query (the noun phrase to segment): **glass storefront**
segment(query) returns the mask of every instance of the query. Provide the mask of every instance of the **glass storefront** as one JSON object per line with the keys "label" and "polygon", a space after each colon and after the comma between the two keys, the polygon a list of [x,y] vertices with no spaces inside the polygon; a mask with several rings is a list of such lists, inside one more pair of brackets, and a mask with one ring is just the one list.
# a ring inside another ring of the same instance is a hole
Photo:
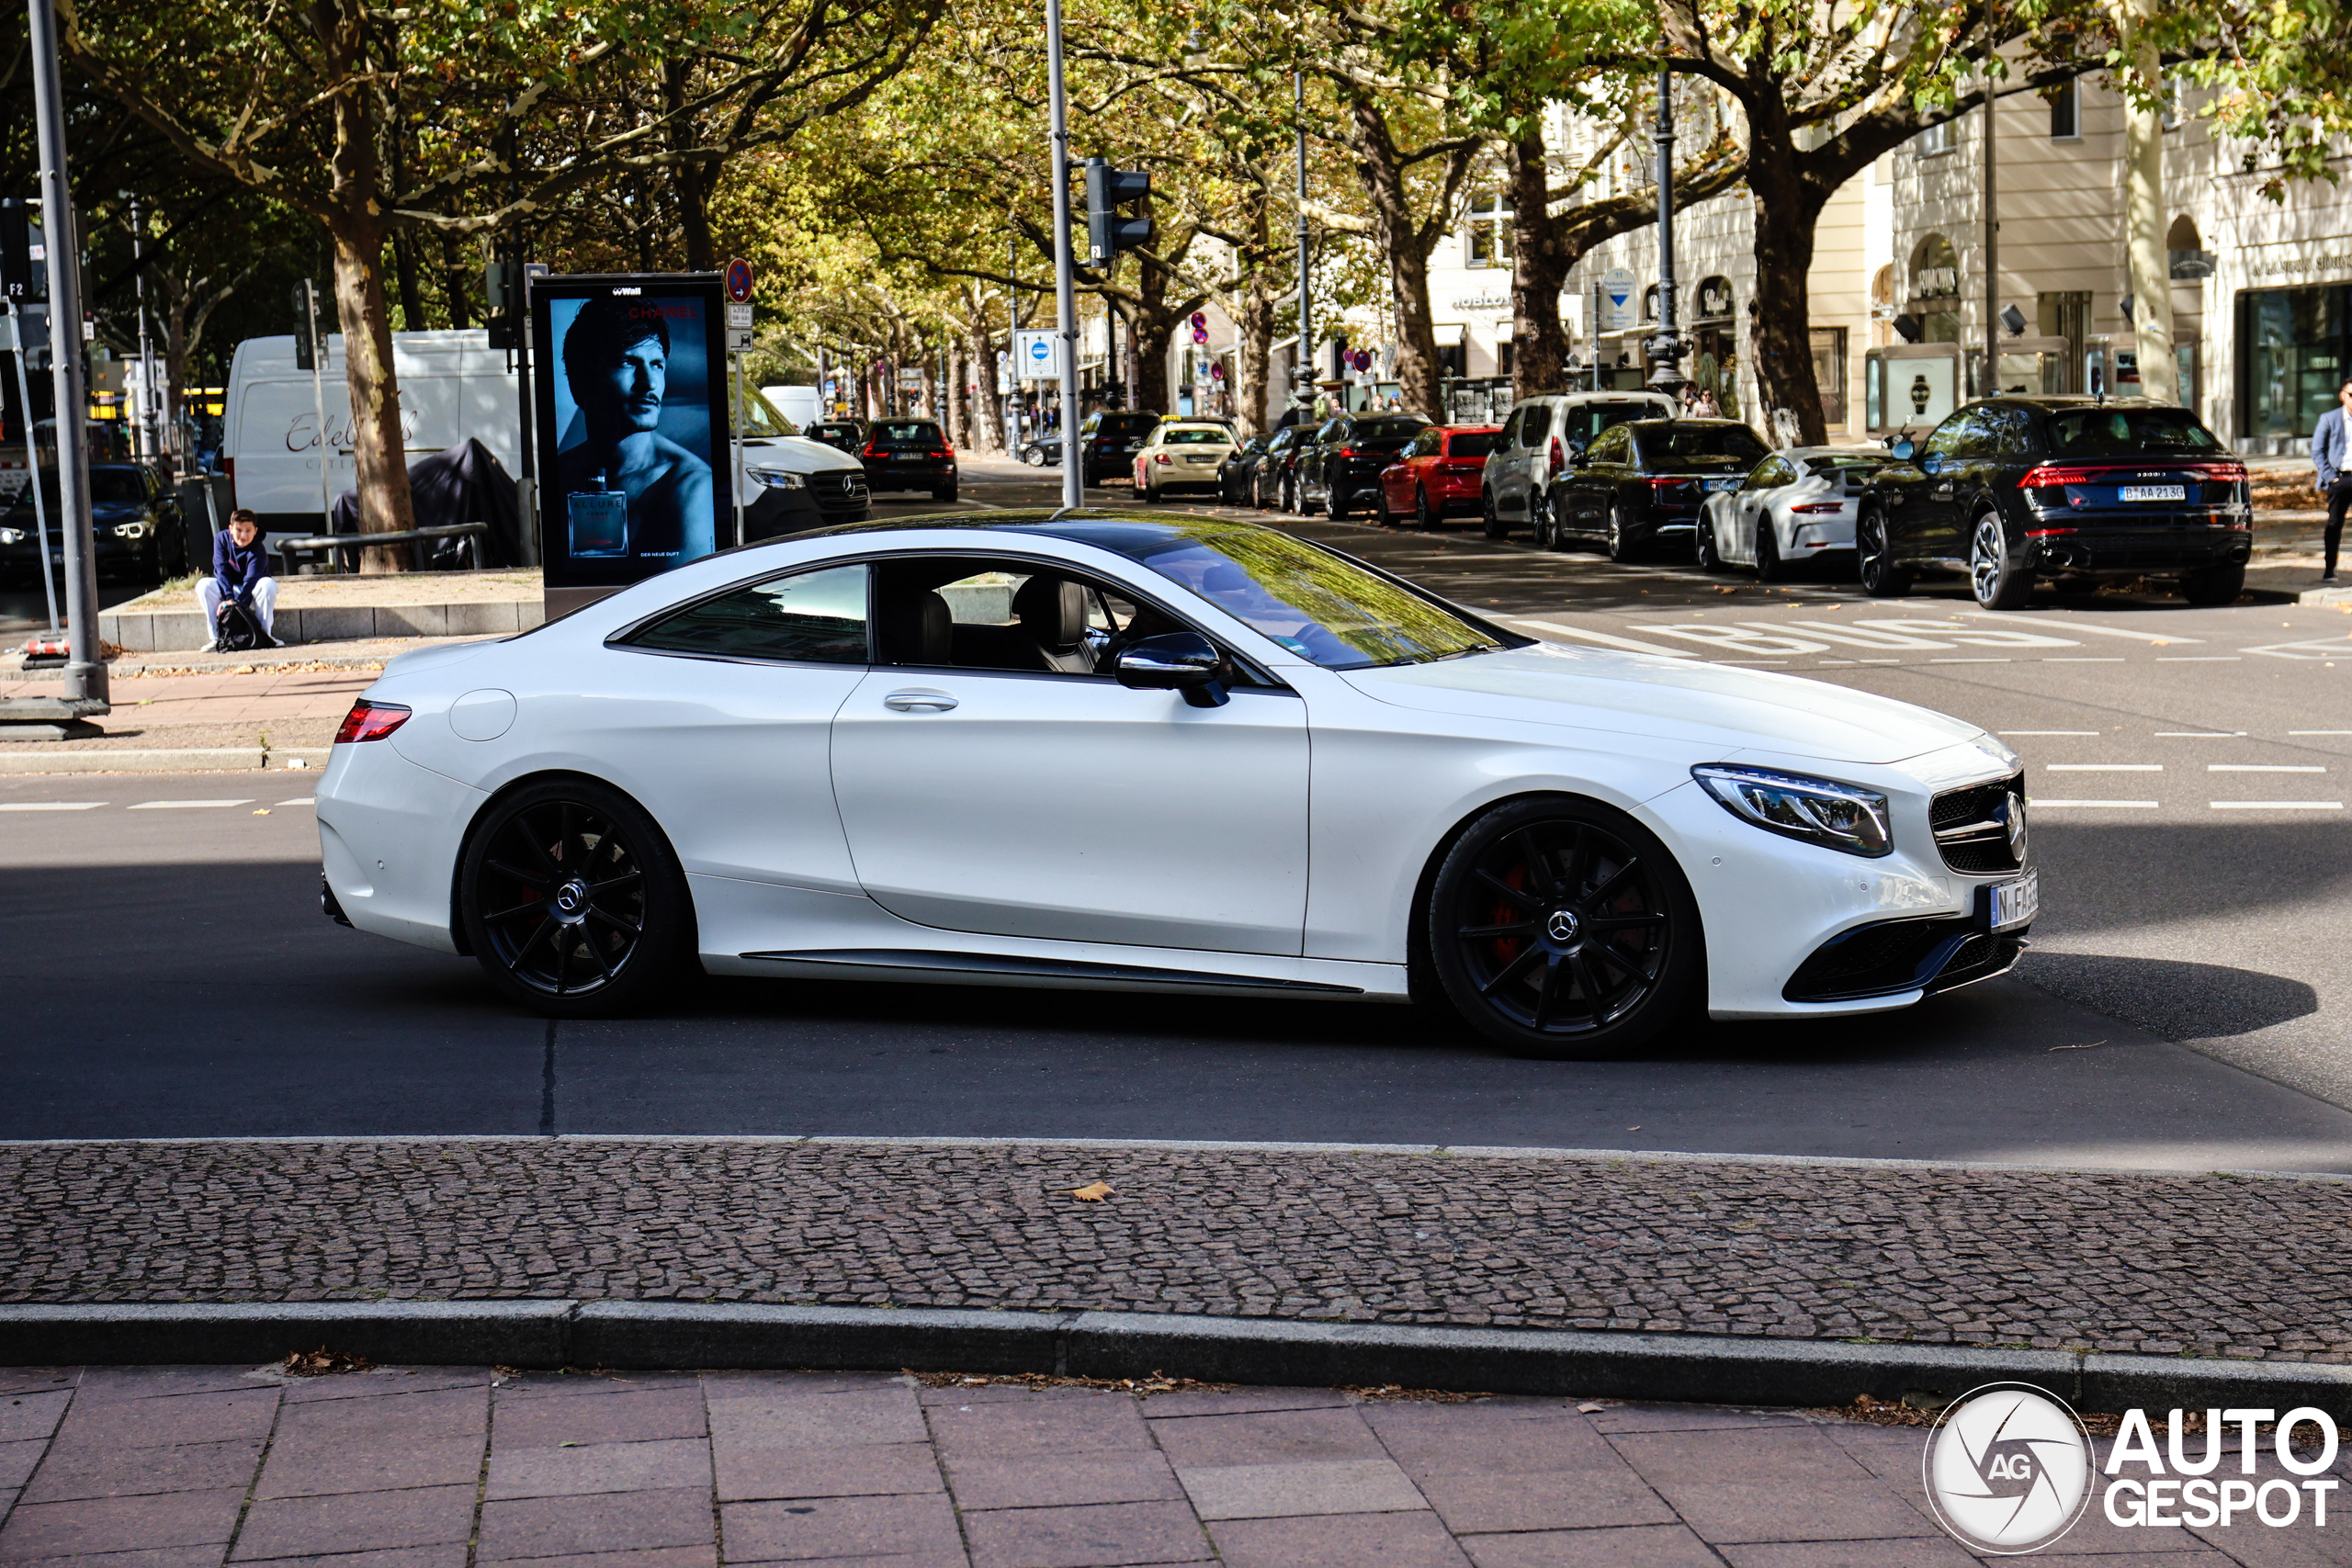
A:
{"label": "glass storefront", "polygon": [[2352,368],[2352,287],[2334,286],[2241,292],[2237,299],[2236,348],[2238,364],[2240,439],[2307,439],[2321,414],[2334,405],[2336,385]]}

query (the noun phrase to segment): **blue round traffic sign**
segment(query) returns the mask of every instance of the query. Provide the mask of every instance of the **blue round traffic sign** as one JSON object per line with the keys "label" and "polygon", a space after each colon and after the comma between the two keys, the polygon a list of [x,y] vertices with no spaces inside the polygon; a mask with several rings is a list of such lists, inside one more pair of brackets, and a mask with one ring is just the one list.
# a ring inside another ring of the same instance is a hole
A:
{"label": "blue round traffic sign", "polygon": [[1032,342],[1030,348],[1030,355],[1033,360],[1042,364],[1050,357],[1050,345],[1046,340],[1040,339]]}
{"label": "blue round traffic sign", "polygon": [[729,263],[724,275],[725,290],[729,300],[739,304],[751,302],[753,291],[753,275],[752,265],[746,259],[735,258]]}

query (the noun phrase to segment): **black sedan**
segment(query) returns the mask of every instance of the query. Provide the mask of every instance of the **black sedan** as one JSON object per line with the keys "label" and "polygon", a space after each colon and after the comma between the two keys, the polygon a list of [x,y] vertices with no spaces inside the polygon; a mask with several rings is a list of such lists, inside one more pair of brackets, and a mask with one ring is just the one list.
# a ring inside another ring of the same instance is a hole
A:
{"label": "black sedan", "polygon": [[1030,438],[1022,443],[1016,453],[1019,460],[1031,467],[1060,467],[1065,444],[1058,434]]}
{"label": "black sedan", "polygon": [[867,428],[865,422],[857,420],[829,420],[811,423],[803,433],[806,437],[854,455],[867,439]]}
{"label": "black sedan", "polygon": [[1295,493],[1298,510],[1303,513],[1318,506],[1333,520],[1343,520],[1356,505],[1377,506],[1378,476],[1430,422],[1413,415],[1365,414],[1342,416],[1326,423],[1302,449],[1296,462]]}
{"label": "black sedan", "polygon": [[1295,510],[1293,493],[1294,465],[1299,453],[1315,435],[1317,427],[1304,423],[1278,428],[1269,439],[1265,449],[1250,468],[1248,503],[1259,508],[1278,508],[1284,511]]}
{"label": "black sedan", "polygon": [[1227,454],[1218,471],[1219,501],[1227,504],[1245,505],[1254,503],[1255,469],[1266,454],[1272,436],[1257,435],[1250,438]]}
{"label": "black sedan", "polygon": [[1162,416],[1149,411],[1127,412],[1100,410],[1085,417],[1079,433],[1082,483],[1089,486],[1101,485],[1113,479],[1132,480],[1134,455],[1145,445]]}
{"label": "black sedan", "polygon": [[[188,532],[175,494],[158,470],[138,464],[99,464],[90,467],[92,538],[98,575],[152,582],[196,570],[209,570],[209,561],[190,562]],[[37,580],[40,560],[39,532],[29,487],[20,488],[0,518],[0,574],[14,579]],[[58,488],[52,469],[41,484],[51,566],[62,565]]]}
{"label": "black sedan", "polygon": [[1536,543],[1540,548],[1558,549],[1571,537],[1601,541],[1611,559],[1623,562],[1661,541],[1679,544],[1678,555],[1689,556],[1705,498],[1718,490],[1736,490],[1769,449],[1745,423],[1728,420],[1662,419],[1627,422],[1603,431],[1554,479],[1535,521]]}
{"label": "black sedan", "polygon": [[957,466],[955,453],[936,423],[926,419],[891,419],[873,422],[867,441],[855,454],[864,465],[869,491],[929,491],[935,501],[951,502],[957,500]]}
{"label": "black sedan", "polygon": [[1858,559],[1864,590],[1876,596],[1900,596],[1918,573],[1966,572],[1975,600],[1987,610],[2023,604],[2038,578],[2081,586],[2154,576],[2171,579],[2193,605],[2227,604],[2241,593],[2253,539],[2246,467],[2188,410],[2138,399],[2046,396],[1987,399],[1955,411],[1920,443],[1900,438],[1889,448],[1895,460],[1874,475],[1856,519]]}

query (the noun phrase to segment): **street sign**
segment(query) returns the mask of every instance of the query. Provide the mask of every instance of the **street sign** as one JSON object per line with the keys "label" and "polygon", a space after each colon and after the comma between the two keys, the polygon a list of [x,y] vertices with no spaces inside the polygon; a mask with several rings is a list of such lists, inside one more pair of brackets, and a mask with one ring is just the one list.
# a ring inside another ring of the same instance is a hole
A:
{"label": "street sign", "polygon": [[1620,268],[1607,271],[1600,279],[1598,331],[1605,334],[1636,330],[1638,307],[1635,299],[1636,280],[1630,271]]}
{"label": "street sign", "polygon": [[1214,380],[1222,381],[1226,377],[1226,371],[1222,362],[1211,364],[1209,370],[1210,377]]}
{"label": "street sign", "polygon": [[1205,344],[1208,341],[1208,333],[1204,325],[1195,324],[1192,329],[1192,340],[1196,344]]}
{"label": "street sign", "polygon": [[753,345],[754,333],[754,307],[748,303],[729,302],[725,307],[728,346],[729,353],[748,352]]}
{"label": "street sign", "polygon": [[729,300],[738,304],[747,303],[752,299],[753,291],[753,274],[752,265],[748,261],[739,257],[729,261],[724,275],[725,292]]}
{"label": "street sign", "polygon": [[1055,333],[1046,330],[1023,330],[1017,332],[1014,358],[1017,377],[1024,380],[1057,381],[1058,378],[1055,356]]}

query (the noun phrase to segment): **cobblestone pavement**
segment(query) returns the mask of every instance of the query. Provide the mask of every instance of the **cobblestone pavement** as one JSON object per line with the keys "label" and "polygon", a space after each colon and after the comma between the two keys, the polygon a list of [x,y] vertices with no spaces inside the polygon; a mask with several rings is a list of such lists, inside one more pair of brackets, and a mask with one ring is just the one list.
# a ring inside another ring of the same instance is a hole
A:
{"label": "cobblestone pavement", "polygon": [[[402,1369],[291,1380],[270,1369],[156,1368],[0,1372],[0,1562],[14,1568],[206,1568],[248,1562],[371,1568],[460,1568],[517,1561],[592,1568],[700,1568],[776,1562],[890,1568],[1067,1568],[1214,1562],[1251,1568],[1967,1568],[1974,1562],[1935,1525],[1920,1483],[1924,1432],[1804,1414],[1527,1398],[1440,1403],[1318,1390],[1121,1392],[973,1382],[942,1388],[880,1373],[497,1374],[479,1369]],[[2304,1508],[2291,1526],[2119,1527],[2098,1503],[2040,1564],[2291,1567],[2352,1562],[2352,1522],[2339,1501],[2318,1528]],[[2250,1475],[2291,1482],[2265,1446]]]}
{"label": "cobblestone pavement", "polygon": [[[1149,1311],[1270,1317],[1897,1340],[2341,1361],[2352,1357],[2352,1284],[2339,1243],[2352,1209],[2352,1186],[2325,1180],[2001,1169],[1266,1147],[565,1138],[546,1139],[23,1144],[0,1145],[0,1301],[14,1303],[567,1298]],[[1086,1202],[1070,1191],[1100,1179],[1114,1195]]]}

